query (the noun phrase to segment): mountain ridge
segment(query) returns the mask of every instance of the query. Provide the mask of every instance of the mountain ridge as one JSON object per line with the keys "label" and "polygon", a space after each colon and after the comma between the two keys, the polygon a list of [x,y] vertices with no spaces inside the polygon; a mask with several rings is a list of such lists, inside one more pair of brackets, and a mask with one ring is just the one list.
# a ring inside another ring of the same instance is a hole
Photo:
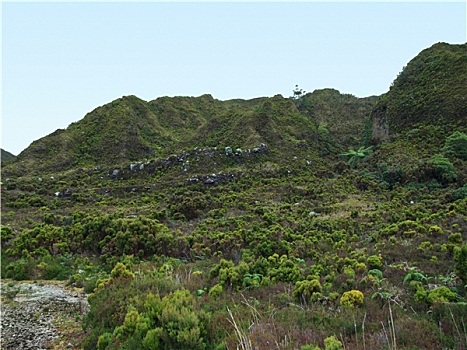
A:
{"label": "mountain ridge", "polygon": [[1,158],[0,158],[2,163],[5,162],[11,161],[15,159],[16,157],[15,155],[7,151],[2,148],[1,151]]}
{"label": "mountain ridge", "polygon": [[[135,96],[125,96],[99,107],[88,113],[79,121],[71,124],[68,128],[58,130],[34,142],[18,156],[18,163],[24,168],[34,168],[38,170],[59,169],[63,170],[78,166],[93,166],[101,164],[115,164],[167,156],[194,147],[254,147],[262,143],[269,143],[272,149],[284,149],[300,142],[312,144],[318,141],[318,127],[325,128],[330,125],[330,138],[325,141],[339,144],[336,149],[343,149],[351,145],[356,145],[356,136],[346,139],[338,134],[338,119],[354,119],[353,131],[360,130],[376,98],[357,98],[351,95],[341,94],[336,90],[326,89],[323,93],[318,90],[303,97],[303,104],[309,106],[304,109],[291,99],[279,95],[248,100],[236,99],[224,101],[216,100],[210,94],[197,97],[162,97],[149,101],[145,101]],[[355,114],[342,113],[346,104],[354,105]],[[336,103],[340,98],[346,101]],[[336,132],[336,139],[332,137]]]}

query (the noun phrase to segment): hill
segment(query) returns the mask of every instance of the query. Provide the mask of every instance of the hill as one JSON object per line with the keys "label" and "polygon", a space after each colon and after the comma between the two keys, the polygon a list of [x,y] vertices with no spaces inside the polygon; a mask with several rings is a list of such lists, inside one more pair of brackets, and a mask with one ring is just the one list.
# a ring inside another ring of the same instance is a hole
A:
{"label": "hill", "polygon": [[[424,50],[411,60],[394,81],[389,91],[381,97],[371,113],[373,143],[378,145],[372,157],[373,166],[369,167],[380,176],[390,178],[390,183],[396,182],[405,183],[421,182],[434,178],[440,181],[442,176],[451,181],[455,178],[462,184],[465,180],[466,169],[464,162],[459,162],[459,158],[465,158],[462,149],[467,149],[467,98],[467,44],[455,45],[438,43]],[[445,164],[445,170],[457,168],[457,172],[441,175],[441,163]]]}
{"label": "hill", "polygon": [[368,120],[369,113],[375,106],[378,100],[378,96],[372,96],[364,98],[358,98],[350,94],[342,94],[338,91],[334,89],[324,89],[320,90],[316,90],[312,93],[306,94],[301,100],[299,104],[299,109],[305,112],[323,128],[327,129],[332,137],[344,148],[355,147],[357,148],[363,144],[363,129]]}
{"label": "hill", "polygon": [[[162,97],[148,102],[128,95],[91,111],[81,120],[33,143],[14,161],[2,168],[1,276],[15,280],[57,279],[88,293],[89,308],[82,316],[73,311],[61,327],[69,329],[70,338],[57,339],[57,345],[71,343],[84,349],[278,349],[466,349],[465,329],[467,310],[467,148],[466,119],[459,76],[463,76],[465,45],[436,44],[412,60],[384,96],[361,99],[332,89],[318,90],[298,98],[268,97],[246,100],[219,101],[208,95],[196,97]],[[14,282],[9,280],[1,304],[16,301]],[[18,347],[20,336],[1,343]],[[407,105],[407,95],[413,94],[415,104]],[[374,124],[373,145],[367,144]],[[68,326],[81,322],[79,330]],[[453,75],[452,66],[460,71]]]}
{"label": "hill", "polygon": [[430,125],[437,126],[444,130],[460,129],[465,131],[467,114],[467,52],[467,44],[457,45],[452,45],[445,43],[438,43],[424,50],[409,62],[395,80],[387,93],[380,98],[372,113],[373,127],[373,140],[385,140],[389,135],[410,130],[422,125]]}
{"label": "hill", "polygon": [[13,160],[17,157],[16,156],[9,152],[3,149],[1,149],[1,163]]}
{"label": "hill", "polygon": [[290,159],[290,150],[296,148],[298,144],[306,145],[315,152],[326,149],[326,153],[333,153],[358,143],[359,133],[376,99],[372,98],[360,99],[331,89],[314,92],[305,96],[299,106],[290,99],[278,95],[271,98],[261,98],[250,100],[219,101],[208,95],[197,97],[164,97],[147,102],[133,96],[123,97],[90,112],[81,120],[72,124],[65,130],[59,130],[34,142],[18,156],[17,165],[23,173],[29,169],[40,171],[64,170],[79,166],[89,167],[133,162],[164,157],[197,147],[242,148],[252,148],[264,143],[274,150],[275,161]]}

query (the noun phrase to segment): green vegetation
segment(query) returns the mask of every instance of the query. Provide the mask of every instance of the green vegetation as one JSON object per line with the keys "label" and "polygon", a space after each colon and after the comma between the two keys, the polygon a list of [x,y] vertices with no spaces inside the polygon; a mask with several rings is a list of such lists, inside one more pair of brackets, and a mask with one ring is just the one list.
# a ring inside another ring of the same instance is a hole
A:
{"label": "green vegetation", "polygon": [[467,109],[467,102],[465,98],[465,82],[467,78],[467,44],[451,45],[444,43],[438,43],[423,51],[408,63],[394,81],[388,93],[383,96],[379,101],[373,112],[373,118],[377,120],[379,125],[387,125],[390,134],[412,129],[420,125],[427,124],[440,126],[447,135],[456,131],[452,126],[462,127],[464,130],[457,130],[464,133],[465,123],[461,122]]}
{"label": "green vegetation", "polygon": [[3,149],[1,149],[1,156],[0,158],[2,163],[14,160],[16,157],[16,156],[9,152]]}
{"label": "green vegetation", "polygon": [[454,132],[454,133],[447,137],[445,141],[445,145],[442,150],[447,154],[454,157],[459,158],[463,160],[467,160],[467,134],[457,131]]}
{"label": "green vegetation", "polygon": [[370,152],[371,152],[372,146],[368,147],[361,147],[356,151],[352,149],[349,150],[345,153],[341,154],[341,156],[346,157],[348,157],[348,163],[351,167],[355,167],[357,163],[367,157]]}
{"label": "green vegetation", "polygon": [[358,290],[350,290],[352,291],[344,292],[340,300],[340,304],[343,306],[351,307],[358,306],[362,305],[364,300],[364,296],[362,292]]}
{"label": "green vegetation", "polygon": [[[90,112],[83,120],[34,143],[18,159],[2,167],[2,279],[60,279],[89,293],[90,311],[83,320],[84,349],[370,349],[457,349],[466,348],[467,282],[467,161],[464,156],[466,112],[449,98],[446,106],[430,108],[431,102],[408,107],[405,120],[393,127],[407,94],[417,97],[431,84],[428,72],[435,63],[434,83],[445,94],[458,87],[457,75],[437,73],[441,69],[449,70],[451,65],[442,63],[452,55],[463,62],[457,46],[438,44],[409,63],[386,96],[361,99],[329,89],[300,94],[299,100],[278,96],[248,100],[217,101],[210,96],[161,98],[148,103],[130,95]],[[384,141],[363,146],[370,115],[380,114],[382,104],[387,107],[390,132]],[[442,124],[431,118],[441,109],[447,113]]]}

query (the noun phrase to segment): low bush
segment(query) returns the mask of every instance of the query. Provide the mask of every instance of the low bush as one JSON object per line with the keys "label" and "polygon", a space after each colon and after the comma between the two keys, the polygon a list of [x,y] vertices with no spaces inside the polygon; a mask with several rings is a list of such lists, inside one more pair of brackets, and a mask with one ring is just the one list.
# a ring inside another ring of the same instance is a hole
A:
{"label": "low bush", "polygon": [[358,290],[352,290],[347,292],[346,293],[345,291],[341,297],[340,302],[341,305],[347,307],[354,307],[359,306],[363,304],[364,296],[362,292]]}

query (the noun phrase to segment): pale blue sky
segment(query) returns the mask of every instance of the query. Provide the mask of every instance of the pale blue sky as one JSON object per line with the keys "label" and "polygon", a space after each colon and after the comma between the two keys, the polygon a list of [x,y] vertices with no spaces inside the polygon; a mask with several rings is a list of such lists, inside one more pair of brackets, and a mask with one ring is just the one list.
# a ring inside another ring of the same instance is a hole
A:
{"label": "pale blue sky", "polygon": [[437,42],[466,43],[466,5],[463,1],[438,3],[406,2],[343,2],[256,3],[242,2],[161,3],[157,2],[133,3],[88,2],[60,3],[2,2],[2,147],[16,155],[35,140],[83,118],[86,113],[123,95],[135,95],[147,101],[162,96],[198,96],[208,92],[218,99],[249,98],[279,94],[289,97],[296,83],[307,91],[329,87],[361,97],[385,93],[404,65],[422,50]]}

